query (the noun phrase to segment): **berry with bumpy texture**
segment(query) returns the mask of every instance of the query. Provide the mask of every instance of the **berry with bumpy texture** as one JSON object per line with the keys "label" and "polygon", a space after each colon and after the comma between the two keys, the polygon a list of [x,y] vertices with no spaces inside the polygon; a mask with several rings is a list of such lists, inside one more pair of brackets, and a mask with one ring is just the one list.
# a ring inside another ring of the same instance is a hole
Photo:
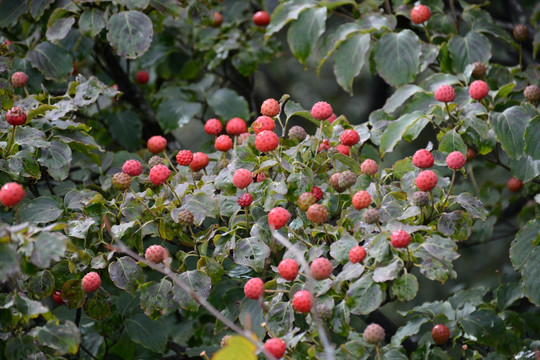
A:
{"label": "berry with bumpy texture", "polygon": [[268,217],[268,221],[270,228],[277,230],[287,224],[291,217],[291,215],[288,210],[285,209],[281,207],[275,207],[269,212]]}
{"label": "berry with bumpy texture", "polygon": [[432,332],[432,337],[436,344],[441,345],[447,342],[450,336],[450,333],[449,328],[442,324],[438,324],[433,327]]}
{"label": "berry with bumpy texture", "polygon": [[518,192],[522,189],[523,185],[522,181],[520,180],[515,177],[511,177],[508,181],[507,183],[507,187],[510,192]]}
{"label": "berry with bumpy texture", "polygon": [[278,271],[281,277],[288,281],[292,281],[297,277],[299,269],[299,266],[297,261],[293,259],[284,259],[279,263],[278,267]]}
{"label": "berry with bumpy texture", "polygon": [[25,194],[23,187],[19,184],[15,182],[10,182],[3,185],[0,189],[0,203],[4,206],[8,207],[12,207],[16,205],[24,198]]}
{"label": "berry with bumpy texture", "polygon": [[324,194],[322,190],[318,187],[317,186],[313,186],[311,191],[315,196],[317,202],[321,200],[323,198]]}
{"label": "berry with bumpy texture", "polygon": [[193,172],[197,172],[203,169],[209,164],[209,160],[208,156],[204,153],[200,152],[197,152],[193,154],[193,158],[189,165]]}
{"label": "berry with bumpy texture", "polygon": [[421,24],[430,19],[431,15],[430,9],[427,6],[423,5],[418,5],[412,8],[410,13],[411,21],[416,24]]}
{"label": "berry with bumpy texture", "polygon": [[186,210],[183,210],[179,212],[177,216],[178,220],[178,222],[180,225],[187,226],[191,225],[194,221],[194,216],[190,211]]}
{"label": "berry with bumpy texture", "polygon": [[149,80],[149,75],[147,71],[143,70],[140,71],[135,74],[135,79],[138,84],[147,84]]}
{"label": "berry with bumpy texture", "polygon": [[350,147],[346,145],[340,144],[336,146],[337,151],[342,154],[348,156],[350,155]]}
{"label": "berry with bumpy texture", "polygon": [[249,170],[241,168],[241,169],[236,170],[234,174],[232,179],[234,186],[238,188],[239,189],[243,189],[247,187],[251,184],[253,180],[253,176],[251,172]]}
{"label": "berry with bumpy texture", "polygon": [[291,139],[295,139],[299,141],[303,141],[307,136],[307,134],[304,128],[300,126],[295,126],[291,127],[288,133],[288,137]]}
{"label": "berry with bumpy texture", "polygon": [[166,252],[165,248],[163,246],[159,245],[150,245],[145,252],[145,259],[153,263],[160,263],[165,258]]}
{"label": "berry with bumpy texture", "polygon": [[353,129],[350,129],[346,130],[341,134],[340,139],[341,144],[349,146],[352,146],[356,144],[360,141],[360,137],[358,133]]}
{"label": "berry with bumpy texture", "polygon": [[429,197],[427,193],[423,191],[418,191],[413,193],[412,200],[413,204],[420,207],[429,205]]}
{"label": "berry with bumpy texture", "polygon": [[323,121],[327,119],[332,116],[333,112],[331,105],[326,102],[322,101],[316,103],[312,106],[311,113],[314,118],[318,120]]}
{"label": "berry with bumpy texture", "polygon": [[216,150],[224,152],[226,152],[231,149],[233,145],[233,141],[232,140],[228,135],[219,135],[215,140],[215,146]]}
{"label": "berry with bumpy texture", "polygon": [[354,194],[352,200],[352,204],[356,210],[360,210],[369,207],[372,201],[370,194],[367,191],[361,190]]}
{"label": "berry with bumpy texture", "polygon": [[361,172],[367,175],[373,175],[377,172],[378,168],[378,166],[376,162],[374,160],[370,159],[367,159],[363,161],[361,165]]}
{"label": "berry with bumpy texture", "polygon": [[251,205],[253,200],[252,196],[248,193],[244,194],[237,200],[238,205],[242,208],[246,208],[250,206]]}
{"label": "berry with bumpy texture", "polygon": [[265,27],[269,24],[271,19],[269,14],[265,11],[258,11],[253,15],[252,20],[253,22],[256,26]]}
{"label": "berry with bumpy texture", "polygon": [[193,158],[193,153],[189,150],[181,150],[177,153],[176,158],[176,160],[179,165],[183,166],[187,166],[192,162]]}
{"label": "berry with bumpy texture", "polygon": [[351,248],[348,254],[349,260],[352,263],[361,263],[364,259],[366,255],[366,252],[363,246],[353,246],[355,247]]}
{"label": "berry with bumpy texture", "polygon": [[279,114],[280,110],[280,106],[278,101],[272,98],[271,98],[264,100],[261,106],[261,111],[260,109],[261,114],[271,117],[273,117]]}
{"label": "berry with bumpy texture", "polygon": [[254,300],[258,300],[264,293],[264,282],[259,278],[251,278],[244,286],[244,290],[245,296],[249,298]]}
{"label": "berry with bumpy texture", "polygon": [[308,208],[316,202],[316,198],[314,194],[310,192],[305,192],[300,195],[297,202],[299,208],[303,211],[307,211]]}
{"label": "berry with bumpy texture", "polygon": [[57,291],[53,293],[52,296],[54,302],[59,305],[63,305],[64,304],[63,300],[61,296],[61,292],[59,291]]}
{"label": "berry with bumpy texture", "polygon": [[316,307],[316,311],[318,316],[323,320],[329,320],[332,316],[332,308],[325,304],[318,304]]}
{"label": "berry with bumpy texture", "polygon": [[21,109],[18,107],[13,107],[12,109],[8,110],[6,117],[7,123],[13,126],[16,126],[25,124],[27,117],[26,113]]}
{"label": "berry with bumpy texture", "polygon": [[449,154],[446,159],[446,163],[449,168],[455,170],[460,168],[464,166],[466,162],[466,157],[462,153],[458,151],[454,151]]}
{"label": "berry with bumpy texture", "polygon": [[407,247],[410,243],[411,239],[411,237],[406,231],[402,230],[395,230],[391,235],[391,243],[394,248],[403,248]]}
{"label": "berry with bumpy texture", "polygon": [[339,182],[339,187],[347,189],[353,185],[355,184],[357,177],[352,171],[346,170],[340,174],[338,182]]}
{"label": "berry with bumpy texture", "polygon": [[472,71],[472,76],[476,78],[480,78],[484,76],[487,70],[487,69],[486,65],[482,62],[475,62],[474,65],[474,67]]}
{"label": "berry with bumpy texture", "polygon": [[455,92],[452,86],[445,84],[446,85],[442,85],[437,88],[434,94],[436,100],[441,102],[445,102],[446,103],[454,101],[455,97]]}
{"label": "berry with bumpy texture", "polygon": [[161,152],[166,148],[167,142],[167,141],[164,137],[157,135],[158,136],[153,136],[147,140],[147,147],[150,152],[154,154],[157,154]]}
{"label": "berry with bumpy texture", "polygon": [[466,154],[466,159],[467,161],[471,161],[475,158],[476,154],[476,153],[472,148],[468,148]]}
{"label": "berry with bumpy texture", "polygon": [[130,187],[131,183],[131,176],[123,172],[119,172],[115,174],[114,175],[112,179],[112,184],[114,188],[120,191],[124,191],[128,189]]}
{"label": "berry with bumpy texture", "polygon": [[434,159],[430,151],[429,151],[425,149],[421,149],[416,151],[412,159],[414,167],[415,166],[423,169],[432,167],[434,163]]}
{"label": "berry with bumpy texture", "polygon": [[332,273],[333,268],[332,263],[327,259],[322,257],[314,260],[311,265],[310,269],[312,277],[316,280],[323,280],[329,278]]}
{"label": "berry with bumpy texture", "polygon": [[94,272],[88,272],[83,278],[81,283],[82,287],[83,290],[87,293],[94,292],[100,287],[101,283],[101,279],[98,273]]}
{"label": "berry with bumpy texture", "polygon": [[273,131],[276,127],[275,121],[270,117],[265,115],[261,115],[263,116],[259,116],[254,122],[253,125],[253,129],[255,134],[258,134],[264,130]]}
{"label": "berry with bumpy texture", "polygon": [[281,359],[283,356],[286,350],[286,344],[282,339],[278,338],[271,338],[266,341],[264,345],[264,349],[271,354],[277,359]]}
{"label": "berry with bumpy texture", "polygon": [[539,100],[540,100],[540,89],[538,86],[534,85],[530,85],[525,88],[523,93],[525,98],[529,101],[535,103]]}
{"label": "berry with bumpy texture", "polygon": [[383,328],[379,325],[374,323],[368,325],[365,329],[363,333],[363,337],[366,342],[370,344],[377,344],[384,341],[385,337],[385,332]]}
{"label": "berry with bumpy texture", "polygon": [[265,130],[256,135],[255,142],[255,146],[261,153],[265,153],[273,150],[278,147],[279,142],[279,138],[273,131]]}
{"label": "berry with bumpy texture", "polygon": [[21,71],[18,71],[13,74],[11,78],[11,81],[14,87],[20,88],[25,86],[26,85],[28,81],[28,77],[27,74]]}
{"label": "berry with bumpy texture", "polygon": [[341,193],[345,191],[347,189],[342,187],[341,188],[339,181],[341,174],[339,173],[335,173],[330,177],[329,182],[330,185],[336,192]]}
{"label": "berry with bumpy texture", "polygon": [[488,87],[487,83],[481,80],[475,80],[470,84],[469,91],[470,96],[474,99],[479,100],[483,99],[484,98],[488,95],[489,91],[489,87]]}
{"label": "berry with bumpy texture", "polygon": [[240,118],[236,117],[234,117],[227,122],[226,127],[226,131],[229,135],[233,136],[237,136],[243,133],[247,132],[247,126],[244,120]]}
{"label": "berry with bumpy texture", "polygon": [[513,35],[516,41],[519,42],[523,42],[527,40],[528,36],[528,30],[526,26],[519,24],[520,25],[516,25],[513,30]]}
{"label": "berry with bumpy texture", "polygon": [[204,126],[204,129],[207,134],[217,136],[223,129],[223,125],[218,119],[212,118],[208,120],[207,120]]}
{"label": "berry with bumpy texture", "polygon": [[141,174],[143,169],[142,165],[139,161],[133,159],[129,160],[128,160],[123,164],[122,169],[123,172],[131,176],[137,176]]}
{"label": "berry with bumpy texture", "polygon": [[156,186],[165,183],[165,182],[169,177],[171,173],[167,166],[163,165],[157,165],[150,169],[149,176],[150,181]]}
{"label": "berry with bumpy texture", "polygon": [[321,153],[320,152],[329,150],[331,146],[329,140],[327,139],[322,139],[324,140],[320,143],[318,148],[317,151],[317,152]]}
{"label": "berry with bumpy texture", "polygon": [[362,217],[362,219],[365,223],[370,224],[375,224],[379,222],[380,218],[380,212],[376,209],[367,209],[364,213]]}
{"label": "berry with bumpy texture", "polygon": [[308,208],[307,213],[307,217],[311,222],[318,223],[323,223],[327,220],[328,214],[327,210],[321,205],[317,204],[313,204]]}
{"label": "berry with bumpy texture", "polygon": [[311,310],[312,304],[312,297],[310,293],[306,290],[300,290],[295,293],[292,300],[293,308],[297,311],[301,313],[307,313]]}
{"label": "berry with bumpy texture", "polygon": [[256,178],[256,182],[258,183],[263,182],[266,178],[266,174],[264,173],[260,173],[258,174],[257,174]]}
{"label": "berry with bumpy texture", "polygon": [[327,120],[331,125],[338,117],[334,112]]}
{"label": "berry with bumpy texture", "polygon": [[433,171],[429,170],[424,170],[419,173],[416,178],[416,184],[419,190],[424,191],[431,191],[437,184],[438,180],[437,176]]}

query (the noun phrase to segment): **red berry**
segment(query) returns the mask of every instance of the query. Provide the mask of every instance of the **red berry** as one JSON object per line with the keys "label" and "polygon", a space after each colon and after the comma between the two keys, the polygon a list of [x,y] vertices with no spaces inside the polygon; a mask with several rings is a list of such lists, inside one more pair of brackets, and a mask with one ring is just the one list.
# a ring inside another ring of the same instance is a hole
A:
{"label": "red berry", "polygon": [[193,158],[193,153],[189,150],[180,150],[176,156],[176,160],[178,164],[182,166],[186,166],[188,165],[192,162]]}
{"label": "red berry", "polygon": [[370,194],[366,191],[362,190],[360,190],[353,195],[352,202],[353,205],[356,210],[360,210],[369,207],[372,201]]}
{"label": "red berry", "polygon": [[454,101],[455,97],[455,92],[452,86],[448,85],[445,84],[438,87],[434,94],[436,100],[442,102],[450,102]]}
{"label": "red berry", "polygon": [[481,80],[475,80],[470,84],[469,91],[470,96],[474,99],[479,100],[480,100],[487,96],[489,91],[489,87],[488,87],[487,83]]}
{"label": "red berry", "polygon": [[237,201],[238,205],[243,208],[245,208],[249,207],[252,203],[253,199],[251,195],[248,193],[244,193]]}
{"label": "red berry", "polygon": [[147,84],[149,80],[149,75],[147,71],[143,70],[140,71],[135,74],[135,79],[138,84]]}
{"label": "red berry", "polygon": [[82,282],[82,287],[84,291],[88,293],[90,292],[94,292],[100,287],[101,283],[101,279],[98,273],[94,272],[89,272],[83,277]]}
{"label": "red berry", "polygon": [[279,114],[280,110],[280,106],[278,101],[272,98],[269,98],[264,101],[261,106],[261,114],[271,117],[273,117]]}
{"label": "red berry", "polygon": [[261,153],[265,153],[273,150],[278,147],[279,142],[279,138],[273,131],[265,130],[256,135],[255,142],[255,146]]}
{"label": "red berry", "polygon": [[361,263],[364,259],[366,255],[366,253],[365,249],[361,246],[354,246],[354,247],[350,249],[348,256],[351,263]]}
{"label": "red berry", "polygon": [[170,174],[170,170],[164,165],[156,165],[150,169],[149,176],[149,178],[153,185],[157,186],[162,184],[169,178]]}
{"label": "red berry", "polygon": [[447,342],[450,336],[450,333],[449,328],[442,324],[438,324],[433,327],[432,332],[432,337],[436,344],[441,345]]}
{"label": "red berry", "polygon": [[234,186],[238,188],[239,189],[243,189],[245,188],[251,184],[253,180],[253,176],[251,172],[249,170],[245,169],[239,169],[234,172],[233,179],[232,179]]}
{"label": "red berry", "polygon": [[163,137],[158,135],[159,136],[153,136],[147,140],[147,147],[150,152],[154,154],[157,154],[161,152],[166,148],[167,144],[167,140]]}
{"label": "red berry", "polygon": [[338,116],[337,115],[333,113],[327,120],[331,125],[335,120],[336,120]]}
{"label": "red berry", "polygon": [[317,186],[313,186],[311,192],[315,195],[316,199],[317,202],[321,200],[322,199],[324,194],[322,190],[318,187]]}
{"label": "red berry", "polygon": [[429,170],[424,170],[419,173],[416,178],[416,184],[419,190],[424,191],[431,191],[437,184],[438,180],[437,176],[433,171]]}
{"label": "red berry", "polygon": [[142,165],[139,161],[135,160],[131,159],[133,160],[128,160],[123,164],[122,171],[127,174],[131,176],[137,176],[141,174],[143,169]]}
{"label": "red berry", "polygon": [[376,162],[374,160],[370,159],[367,159],[363,161],[361,165],[361,172],[367,175],[373,175],[377,172],[378,168],[378,166]]}
{"label": "red berry", "polygon": [[264,173],[258,173],[256,177],[256,181],[257,183],[262,182],[266,179],[266,174]]}
{"label": "red berry", "polygon": [[323,280],[328,278],[332,274],[332,270],[333,270],[332,264],[328,259],[324,258],[321,257],[314,260],[311,265],[310,268],[311,273],[312,277],[316,280]]}
{"label": "red berry", "polygon": [[28,80],[28,77],[25,72],[19,71],[17,72],[16,72],[12,75],[11,79],[13,86],[19,88],[23,87],[27,84]]}
{"label": "red berry", "polygon": [[349,156],[350,154],[350,147],[346,145],[340,144],[336,146],[336,148],[338,151],[340,153],[344,155]]}
{"label": "red berry", "polygon": [[166,255],[166,251],[165,248],[160,245],[153,245],[149,247],[148,247],[145,253],[145,257],[147,261],[155,263],[160,263],[164,259]]}
{"label": "red berry", "polygon": [[274,131],[274,130],[276,126],[275,122],[271,117],[264,115],[258,117],[253,124],[253,129],[255,134],[259,134],[261,132],[265,130]]}
{"label": "red berry", "polygon": [[61,292],[59,291],[57,291],[52,294],[53,301],[57,304],[62,305],[64,304],[63,300],[61,296]]}
{"label": "red berry", "polygon": [[216,150],[224,152],[226,152],[232,148],[233,144],[233,142],[231,138],[227,135],[221,135],[215,139],[215,146]]}
{"label": "red berry", "polygon": [[226,125],[226,131],[229,135],[233,136],[237,136],[243,133],[247,132],[247,126],[244,120],[240,118],[236,117],[229,120]]}
{"label": "red berry", "polygon": [[308,208],[307,213],[307,218],[311,221],[315,223],[323,223],[327,220],[328,214],[327,210],[321,205],[317,204],[313,204]]}
{"label": "red berry", "polygon": [[310,206],[316,202],[316,198],[314,194],[310,192],[305,192],[300,195],[297,202],[298,203],[298,207],[303,211],[307,211]]}
{"label": "red berry", "polygon": [[466,157],[467,161],[471,161],[475,158],[476,154],[476,153],[472,148],[468,148],[466,153]]}
{"label": "red berry", "polygon": [[257,300],[264,295],[264,282],[259,278],[251,278],[244,286],[244,292],[246,297],[255,300]]}
{"label": "red berry", "polygon": [[253,22],[256,26],[265,27],[269,24],[271,19],[269,14],[265,11],[258,11],[253,15],[252,20]]}
{"label": "red berry", "polygon": [[383,328],[379,325],[374,323],[368,325],[365,329],[363,333],[363,337],[365,341],[371,344],[376,344],[381,342],[384,341],[385,337],[385,332]]}
{"label": "red berry", "polygon": [[222,24],[224,19],[222,14],[218,13],[219,12],[215,12],[213,13],[213,17],[212,26],[214,27],[218,27]]}
{"label": "red berry", "polygon": [[27,116],[25,112],[21,109],[17,107],[13,107],[12,109],[7,111],[6,119],[8,123],[9,124],[13,126],[23,125],[26,121],[27,120]]}
{"label": "red berry", "polygon": [[430,19],[431,15],[430,9],[426,6],[422,5],[418,5],[412,8],[410,15],[411,17],[411,21],[416,24],[420,24]]}
{"label": "red berry", "polygon": [[0,203],[4,206],[8,207],[12,207],[16,205],[24,198],[25,194],[23,187],[19,184],[15,182],[10,182],[3,185],[0,190]]}
{"label": "red berry", "polygon": [[391,243],[394,248],[403,248],[407,247],[410,243],[411,239],[411,237],[406,231],[402,230],[397,230],[392,233],[391,238]]}
{"label": "red berry", "polygon": [[302,313],[307,313],[311,310],[312,304],[312,297],[310,293],[308,291],[304,290],[300,290],[295,293],[293,297],[292,303],[295,310]]}
{"label": "red berry", "polygon": [[278,338],[271,338],[266,341],[264,345],[264,349],[271,354],[277,359],[278,359],[282,358],[286,350],[286,345],[284,341],[282,339]]}
{"label": "red berry", "polygon": [[432,167],[434,163],[434,159],[430,151],[429,151],[425,149],[421,149],[416,151],[412,158],[414,167],[415,166],[424,169],[424,168],[428,168]]}
{"label": "red berry", "polygon": [[323,139],[323,140],[319,145],[317,152],[320,152],[329,150],[331,146],[329,140],[327,139]]}
{"label": "red berry", "polygon": [[522,188],[523,184],[522,181],[514,177],[512,177],[508,180],[507,185],[507,187],[510,192],[519,192]]}
{"label": "red berry", "polygon": [[268,220],[269,226],[273,229],[279,229],[285,225],[290,220],[291,216],[291,214],[285,209],[281,207],[276,207],[271,210],[268,215]]}
{"label": "red berry", "polygon": [[346,188],[341,186],[339,182],[341,175],[341,173],[335,173],[330,177],[329,182],[330,185],[336,192],[341,193],[345,191],[347,189]]}
{"label": "red berry", "polygon": [[206,121],[204,128],[207,134],[217,136],[223,129],[223,127],[221,123],[218,119],[213,118]]}
{"label": "red berry", "polygon": [[446,161],[447,166],[451,169],[458,169],[464,166],[466,162],[466,157],[462,153],[458,151],[453,151],[455,152],[452,152],[447,156]]}
{"label": "red berry", "polygon": [[191,169],[195,172],[199,171],[203,169],[209,164],[209,160],[208,156],[204,153],[200,152],[197,152],[193,154],[193,158],[190,164],[189,165]]}
{"label": "red berry", "polygon": [[131,176],[123,172],[118,172],[113,176],[112,180],[112,184],[114,188],[120,191],[122,191],[126,190],[130,187],[131,183]]}
{"label": "red berry", "polygon": [[331,117],[333,113],[333,111],[331,105],[326,102],[322,101],[321,101],[314,104],[311,110],[311,113],[314,118],[321,121],[325,120]]}
{"label": "red berry", "polygon": [[360,137],[358,133],[353,129],[348,129],[343,132],[340,137],[340,141],[343,145],[352,146],[356,144],[360,141]]}
{"label": "red berry", "polygon": [[279,263],[278,267],[278,271],[281,277],[285,279],[285,280],[292,281],[296,278],[298,274],[299,266],[297,261],[293,259],[284,259]]}

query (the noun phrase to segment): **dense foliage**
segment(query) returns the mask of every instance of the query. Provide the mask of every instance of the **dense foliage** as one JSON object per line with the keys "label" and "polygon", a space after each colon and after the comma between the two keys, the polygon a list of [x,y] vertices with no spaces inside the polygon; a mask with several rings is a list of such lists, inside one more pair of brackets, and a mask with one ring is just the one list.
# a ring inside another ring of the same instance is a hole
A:
{"label": "dense foliage", "polygon": [[[289,359],[538,359],[540,324],[540,111],[540,66],[534,61],[540,47],[540,5],[511,1],[527,22],[500,26],[485,4],[463,0],[381,1],[222,1],[132,0],[99,1],[1,0],[0,31],[6,42],[0,47],[0,186],[0,283],[0,359],[36,359],[248,359],[282,357]],[[365,74],[383,79],[392,92],[366,119],[345,116],[326,98],[302,104],[295,93],[258,103],[254,93],[257,69],[289,53],[314,76],[330,65],[345,97]],[[491,254],[487,249],[502,239],[505,243],[494,261],[502,262],[493,282],[465,283],[455,263],[466,252],[471,273]],[[191,125],[204,123],[207,135],[186,136],[199,152],[181,146]]]}

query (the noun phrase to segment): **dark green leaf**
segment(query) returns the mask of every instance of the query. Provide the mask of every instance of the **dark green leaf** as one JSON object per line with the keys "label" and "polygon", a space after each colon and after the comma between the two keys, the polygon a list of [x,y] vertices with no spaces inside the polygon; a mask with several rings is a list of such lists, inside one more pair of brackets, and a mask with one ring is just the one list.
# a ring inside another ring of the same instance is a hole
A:
{"label": "dark green leaf", "polygon": [[448,131],[440,141],[439,147],[439,151],[447,153],[450,153],[454,151],[458,151],[465,154],[467,150],[467,147],[463,141],[460,135],[453,129]]}
{"label": "dark green leaf", "polygon": [[385,79],[385,81],[394,86],[398,86],[412,82],[416,77],[419,67],[419,62],[421,50],[420,41],[417,35],[410,30],[404,30],[399,33],[387,33],[378,41],[375,47],[374,58],[378,74]]}
{"label": "dark green leaf", "polygon": [[398,119],[391,122],[384,132],[384,133],[381,139],[380,150],[383,154],[388,152],[392,152],[395,146],[398,142],[410,128],[422,119],[425,115],[421,111],[416,111],[412,113],[405,114]]}
{"label": "dark green leaf", "polygon": [[206,300],[210,294],[211,286],[211,280],[204,272],[197,270],[183,272],[178,275],[178,279],[188,286],[191,292],[187,292],[177,284],[175,282],[173,291],[174,293],[174,300],[184,309],[191,311],[196,311],[200,304],[193,298],[192,293],[201,299]]}
{"label": "dark green leaf", "polygon": [[115,112],[108,115],[106,119],[109,129],[113,137],[122,145],[127,149],[134,151],[139,148],[143,125],[141,120],[138,114],[130,110]]}
{"label": "dark green leaf", "polygon": [[284,3],[280,4],[274,11],[272,15],[271,22],[268,26],[266,30],[266,40],[273,34],[279,31],[286,25],[293,20],[296,20],[302,12],[308,9],[316,6],[315,1],[311,0],[289,0]]}
{"label": "dark green leaf", "polygon": [[59,218],[63,211],[61,207],[61,204],[57,197],[46,196],[42,196],[25,203],[20,207],[19,211],[20,217],[22,222],[45,223],[53,221]]}
{"label": "dark green leaf", "polygon": [[116,13],[110,17],[107,27],[107,38],[110,44],[118,55],[130,59],[135,59],[139,57],[147,51],[152,43],[153,31],[153,26],[152,22],[148,16],[141,12],[140,11],[124,11]]}
{"label": "dark green leaf", "polygon": [[258,272],[263,270],[266,258],[270,255],[270,249],[267,244],[258,237],[252,237],[243,239],[236,243],[233,259],[238,264],[251,267]]}
{"label": "dark green leaf", "polygon": [[140,290],[141,292],[141,307],[147,316],[154,320],[158,319],[161,315],[165,315],[172,310],[174,304],[173,300],[172,283],[164,278],[158,283],[154,282],[150,282],[142,285]]}
{"label": "dark green leaf", "polygon": [[370,34],[358,34],[353,36],[341,44],[335,53],[334,62],[334,71],[337,81],[341,87],[352,95],[353,91],[353,82],[355,77],[359,75],[365,63],[366,57],[370,49]]}
{"label": "dark green leaf", "polygon": [[245,120],[247,120],[249,113],[248,105],[245,99],[239,95],[234,90],[228,89],[219,89],[211,94],[207,100],[209,105],[216,114],[224,119],[228,120],[234,117],[239,117]]}
{"label": "dark green leaf", "polygon": [[137,313],[129,318],[125,319],[124,324],[131,341],[139,344],[146,348],[158,353],[163,353],[167,342],[167,336],[166,327],[160,320],[154,321],[141,313]]}
{"label": "dark green leaf", "polygon": [[478,218],[484,220],[488,217],[488,212],[483,204],[481,200],[477,199],[472,195],[468,193],[462,193],[457,196],[455,200],[462,206],[464,207],[473,218]]}
{"label": "dark green leaf", "polygon": [[386,113],[391,114],[395,111],[401,106],[412,96],[419,92],[423,92],[424,90],[418,86],[410,84],[399,87],[387,100],[383,108]]}
{"label": "dark green leaf", "polygon": [[379,283],[384,282],[395,279],[399,274],[399,273],[403,267],[403,262],[400,260],[394,260],[389,264],[383,267],[379,267],[375,268],[374,272],[372,277],[374,281]]}
{"label": "dark green leaf", "polygon": [[62,285],[61,294],[62,298],[69,309],[76,309],[80,308],[84,305],[85,299],[85,293],[83,289],[82,290],[81,280],[76,280],[73,279],[65,281]]}
{"label": "dark green leaf", "polygon": [[16,22],[20,16],[28,11],[28,1],[12,0],[4,0],[0,2],[0,28],[5,28],[12,24]]}
{"label": "dark green leaf", "polygon": [[525,143],[524,134],[531,117],[525,109],[519,106],[514,106],[507,109],[502,113],[490,112],[490,122],[500,142],[502,147],[508,154],[512,158],[517,159],[522,156]]}
{"label": "dark green leaf", "polygon": [[63,142],[55,139],[50,142],[50,146],[46,148],[42,148],[42,152],[40,157],[38,160],[41,164],[47,168],[48,172],[53,179],[59,181],[65,180],[68,177],[72,158],[71,148]]}
{"label": "dark green leaf", "polygon": [[464,37],[455,34],[450,40],[448,44],[448,48],[453,59],[455,71],[459,73],[463,72],[465,70],[465,66],[477,62],[487,63],[491,57],[491,45],[488,39],[479,33],[473,32],[468,32],[466,36]]}
{"label": "dark green leaf", "polygon": [[106,25],[106,19],[104,13],[100,10],[96,8],[92,8],[82,13],[78,21],[79,30],[83,35],[88,36],[92,38],[99,34]]}
{"label": "dark green leaf", "polygon": [[113,282],[116,286],[129,292],[134,293],[144,281],[144,275],[142,270],[138,264],[130,257],[124,256],[115,261],[111,262],[108,269],[110,277]]}
{"label": "dark green leaf", "polygon": [[269,329],[277,336],[283,336],[289,333],[292,327],[294,320],[294,313],[291,302],[278,302],[271,305],[269,310],[266,314],[265,321]]}
{"label": "dark green leaf", "polygon": [[27,316],[33,318],[40,314],[48,313],[49,309],[40,302],[32,300],[27,297],[23,294],[15,294],[15,305],[17,309],[22,315]]}
{"label": "dark green leaf", "polygon": [[350,309],[351,313],[359,315],[365,315],[371,313],[379,307],[384,299],[384,294],[378,284],[374,282],[369,276],[363,276],[362,278],[351,284],[347,294],[348,298],[347,303]]}
{"label": "dark green leaf", "polygon": [[457,241],[467,240],[471,234],[472,230],[472,219],[468,213],[460,210],[456,210],[451,213],[445,213],[440,217],[437,225],[437,229],[443,234],[452,238]]}
{"label": "dark green leaf", "polygon": [[415,298],[419,288],[418,279],[412,274],[405,274],[398,278],[392,283],[391,292],[393,296],[396,296],[399,301],[410,301]]}
{"label": "dark green leaf", "polygon": [[316,46],[318,40],[325,30],[325,27],[327,8],[310,8],[301,13],[297,20],[293,22],[289,28],[287,37],[290,48],[294,56],[303,64],[311,53],[313,48]]}
{"label": "dark green leaf", "polygon": [[487,345],[492,346],[496,345],[505,334],[505,327],[504,323],[493,310],[481,309],[472,313],[466,318],[461,321],[461,324],[466,334],[473,337],[479,341]]}
{"label": "dark green leaf", "polygon": [[41,42],[32,50],[27,53],[28,58],[34,67],[41,71],[41,72],[46,79],[59,81],[66,78],[73,70],[73,60],[67,51],[63,48],[48,42]]}
{"label": "dark green leaf", "polygon": [[526,128],[524,136],[525,142],[525,154],[531,156],[535,160],[540,160],[540,141],[538,141],[538,134],[540,134],[540,116],[537,116],[529,122]]}
{"label": "dark green leaf", "polygon": [[28,289],[34,298],[40,300],[51,295],[54,289],[55,281],[53,274],[50,271],[46,270],[45,271],[41,271],[32,277],[28,283]]}
{"label": "dark green leaf", "polygon": [[18,273],[19,269],[19,257],[16,252],[12,249],[10,245],[5,243],[0,243],[0,282],[4,283],[13,276]]}
{"label": "dark green leaf", "polygon": [[107,297],[106,297],[99,292],[93,295],[92,297],[87,300],[84,306],[85,313],[91,318],[97,320],[103,320],[109,315],[111,310],[108,301]]}
{"label": "dark green leaf", "polygon": [[81,339],[81,335],[77,326],[72,322],[67,320],[59,321],[55,319],[53,320],[49,320],[45,326],[39,329],[38,334],[38,340],[41,345],[47,346],[55,350],[59,354],[76,354],[79,350],[79,346]]}
{"label": "dark green leaf", "polygon": [[52,42],[64,39],[67,35],[75,22],[75,18],[70,16],[71,17],[66,17],[57,19],[51,24],[49,26],[46,32],[47,41],[48,40]]}

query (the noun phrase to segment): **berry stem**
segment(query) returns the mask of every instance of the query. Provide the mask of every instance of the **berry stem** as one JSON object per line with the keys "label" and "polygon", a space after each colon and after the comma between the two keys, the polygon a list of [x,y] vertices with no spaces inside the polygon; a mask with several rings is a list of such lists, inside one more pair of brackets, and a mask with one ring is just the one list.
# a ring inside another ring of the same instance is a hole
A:
{"label": "berry stem", "polygon": [[471,179],[472,184],[475,189],[476,194],[479,196],[480,194],[480,190],[476,181],[473,169],[472,164],[469,163],[467,166],[467,172],[469,175]]}
{"label": "berry stem", "polygon": [[177,170],[176,166],[173,165],[167,153],[165,152],[167,151],[163,151],[163,153],[167,162],[171,168],[172,168],[175,173],[178,174],[178,170]]}
{"label": "berry stem", "polygon": [[425,23],[426,22],[422,23],[422,25],[424,29],[426,36],[430,44],[432,43],[432,39],[431,38],[428,30]]}
{"label": "berry stem", "polygon": [[327,227],[326,223],[321,224],[323,225],[324,231],[325,231],[328,242],[328,243],[332,243],[332,239],[331,238],[328,230]]}
{"label": "berry stem", "polygon": [[321,143],[323,130],[324,120],[322,121],[320,121],[319,135],[318,138],[315,149],[314,159],[316,155],[317,154],[320,143]]}
{"label": "berry stem", "polygon": [[519,42],[519,64],[520,70],[523,70],[522,63],[522,44],[523,43]]}
{"label": "berry stem", "polygon": [[248,238],[249,236],[249,207],[248,205],[245,209],[246,223],[246,227]]}
{"label": "berry stem", "polygon": [[195,189],[198,189],[197,184],[194,177],[194,173],[192,169],[191,168],[190,166],[190,171],[193,183],[195,187]]}
{"label": "berry stem", "polygon": [[285,227],[285,228],[295,236],[304,244],[309,248],[310,248],[313,246],[307,242],[302,238],[286,224]]}
{"label": "berry stem", "polygon": [[286,171],[283,167],[281,163],[280,159],[276,151],[275,150],[270,152],[272,153],[272,154],[275,158],[278,164],[284,175],[285,175]]}
{"label": "berry stem", "polygon": [[10,133],[8,141],[8,146],[7,144],[5,152],[4,154],[4,158],[7,158],[11,151],[14,144],[14,140],[15,134],[16,126],[12,126],[12,129]]}
{"label": "berry stem", "polygon": [[377,358],[379,360],[381,360],[381,356],[378,344],[377,344],[375,348],[376,348]]}
{"label": "berry stem", "polygon": [[156,218],[158,217],[146,204],[134,191],[130,186],[129,189],[136,198],[146,209],[147,210]]}
{"label": "berry stem", "polygon": [[444,200],[444,201],[441,202],[441,210],[440,208],[441,212],[445,207],[446,202],[447,202],[451,192],[452,192],[452,188],[455,180],[456,175],[456,171],[454,168],[453,171],[451,182],[448,191]]}
{"label": "berry stem", "polygon": [[[24,86],[24,91],[27,97],[30,97],[30,95],[28,91],[26,86]],[[521,61],[520,62],[521,64]]]}

